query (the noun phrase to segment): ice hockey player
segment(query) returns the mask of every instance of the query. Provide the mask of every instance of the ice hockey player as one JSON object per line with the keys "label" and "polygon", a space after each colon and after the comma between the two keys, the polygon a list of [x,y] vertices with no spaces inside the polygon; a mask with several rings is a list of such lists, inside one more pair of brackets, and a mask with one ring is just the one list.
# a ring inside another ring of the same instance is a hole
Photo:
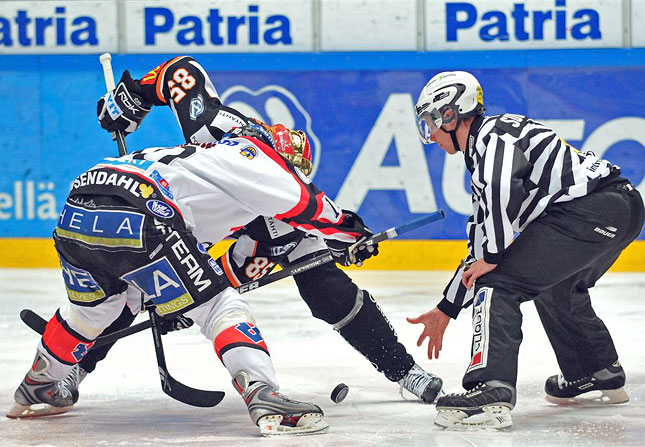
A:
{"label": "ice hockey player", "polygon": [[[315,317],[328,322],[352,346],[362,354],[391,381],[399,383],[402,395],[405,389],[423,402],[432,403],[441,389],[442,380],[418,366],[402,344],[398,342],[396,333],[369,292],[359,289],[347,275],[332,262],[294,276],[301,295]],[[105,106],[105,100],[100,100],[97,113],[102,126],[108,130],[135,131],[152,106],[170,106],[180,125],[187,142],[206,142],[220,139],[232,128],[244,125],[250,119],[233,109],[222,104],[216,90],[204,69],[191,57],[179,56],[156,68],[139,80],[133,80],[128,72],[124,72],[118,87],[117,103],[125,97],[137,107],[133,110],[121,104],[122,115],[111,115]],[[299,262],[329,250],[322,238],[304,233],[272,217],[258,217],[235,233],[237,241],[218,261],[233,286],[264,276],[279,264],[283,266]],[[306,135],[299,130],[298,135],[291,134],[294,144],[288,145],[281,154],[286,157],[306,175],[312,171],[311,154]],[[96,367],[96,362],[104,358],[110,347],[106,346],[89,352],[68,380],[75,384]],[[113,331],[130,325],[134,317],[127,309],[108,331]],[[343,252],[330,247],[339,263],[348,265]],[[277,125],[274,138],[282,139],[286,132]],[[263,126],[268,134],[273,132]]]}
{"label": "ice hockey player", "polygon": [[[190,144],[167,148],[150,148],[117,158],[106,158],[75,180],[54,232],[54,239],[69,300],[48,322],[31,368],[15,393],[15,405],[6,416],[19,418],[67,411],[77,400],[79,394],[63,380],[90,349],[96,337],[121,314],[125,306],[137,308],[137,303],[128,303],[128,287],[137,289],[162,317],[172,318],[183,315],[196,323],[212,343],[218,356],[231,375],[235,386],[244,399],[253,422],[259,426],[262,434],[297,434],[318,432],[328,427],[318,405],[291,400],[278,393],[278,382],[266,345],[245,301],[231,286],[227,276],[205,250],[200,241],[219,241],[260,214],[269,216],[312,234],[336,240],[335,247],[349,263],[361,262],[373,254],[359,245],[370,233],[358,215],[340,209],[272,147],[272,143],[283,144],[277,139],[267,140],[256,124],[249,123],[218,143]],[[45,403],[45,409],[31,406]]]}
{"label": "ice hockey player", "polygon": [[463,380],[466,393],[446,395],[438,399],[435,423],[445,427],[473,424],[502,428],[512,425],[511,412],[516,402],[517,358],[522,337],[520,303],[533,300],[562,372],[548,378],[545,387],[548,401],[559,403],[587,396],[592,392],[603,395],[601,403],[622,403],[629,399],[624,390],[625,375],[609,332],[592,307],[588,291],[616,260],[620,254],[640,233],[644,219],[642,198],[630,182],[621,176],[619,167],[588,153],[581,153],[556,135],[553,130],[525,116],[507,114],[485,117],[481,85],[472,74],[464,72],[444,72],[433,77],[423,89],[416,105],[420,135],[425,143],[437,142],[447,154],[463,153],[471,178],[473,213],[467,224],[469,255],[460,265],[436,308],[408,321],[426,325],[418,343],[429,337],[428,356],[438,355],[446,327],[462,308],[474,304],[472,357]]}

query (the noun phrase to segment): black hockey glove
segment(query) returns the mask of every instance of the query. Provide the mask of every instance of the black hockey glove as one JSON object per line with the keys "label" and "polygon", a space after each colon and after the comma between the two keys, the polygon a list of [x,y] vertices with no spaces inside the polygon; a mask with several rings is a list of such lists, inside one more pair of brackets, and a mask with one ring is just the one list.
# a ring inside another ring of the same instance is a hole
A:
{"label": "black hockey glove", "polygon": [[177,330],[185,329],[190,327],[194,324],[193,320],[189,318],[182,315],[178,315],[178,316],[172,319],[159,319],[159,330],[162,335],[164,335],[170,332]]}
{"label": "black hockey glove", "polygon": [[147,103],[142,96],[142,92],[141,87],[138,82],[132,79],[128,69],[123,74],[115,90],[108,93],[99,99],[97,106],[97,116],[102,128],[111,132],[118,131],[123,131],[126,135],[135,131],[149,112],[151,108],[151,104]]}
{"label": "black hockey glove", "polygon": [[355,243],[348,243],[335,240],[327,239],[326,242],[330,252],[335,261],[344,266],[348,266],[352,265],[361,266],[363,262],[369,258],[378,254],[378,245],[365,245],[364,242],[373,235],[370,229],[365,226],[360,216],[350,211],[343,210],[344,218],[342,225],[344,227],[352,228],[352,230],[364,234]]}

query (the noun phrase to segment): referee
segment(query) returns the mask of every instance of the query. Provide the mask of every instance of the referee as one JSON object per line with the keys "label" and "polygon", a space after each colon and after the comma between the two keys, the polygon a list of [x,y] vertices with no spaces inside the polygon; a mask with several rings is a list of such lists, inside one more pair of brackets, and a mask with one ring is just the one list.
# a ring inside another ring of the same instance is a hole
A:
{"label": "referee", "polygon": [[620,253],[640,234],[644,220],[643,202],[639,193],[628,180],[620,176],[620,168],[587,152],[582,153],[557,136],[554,131],[527,117],[513,114],[486,117],[481,86],[472,74],[458,71],[440,73],[427,82],[416,105],[420,138],[427,144],[435,142],[448,154],[462,153],[471,176],[473,214],[467,224],[469,254],[461,263],[437,307],[408,322],[425,324],[418,345],[428,336],[428,358],[438,357],[444,332],[451,318],[456,318],[461,309],[473,304],[472,357],[462,383],[467,392],[445,396],[438,399],[435,424],[446,427],[472,424],[500,428],[512,425],[511,412],[516,400],[517,360],[522,337],[520,303],[533,300],[563,373],[548,378],[545,387],[548,401],[566,403],[590,391],[602,391],[602,403],[621,403],[630,399],[623,389],[625,375],[609,332],[592,308],[588,291],[616,260]]}

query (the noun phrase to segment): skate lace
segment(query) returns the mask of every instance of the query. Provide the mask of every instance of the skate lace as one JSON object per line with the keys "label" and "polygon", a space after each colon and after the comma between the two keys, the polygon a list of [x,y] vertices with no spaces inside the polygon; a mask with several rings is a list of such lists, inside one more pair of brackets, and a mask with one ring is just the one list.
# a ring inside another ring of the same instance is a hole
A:
{"label": "skate lace", "polygon": [[462,397],[467,395],[481,388],[484,384],[484,382],[480,382],[472,388],[460,393],[450,393],[449,396],[460,396]]}
{"label": "skate lace", "polygon": [[400,385],[400,394],[403,399],[406,399],[403,393],[404,389],[412,393],[418,397],[421,398],[426,388],[434,377],[433,375],[415,365],[414,365],[406,375],[399,383]]}
{"label": "skate lace", "polygon": [[75,365],[66,378],[61,381],[66,387],[70,387],[77,388],[80,384],[85,378],[88,373],[77,365]]}
{"label": "skate lace", "polygon": [[558,385],[559,389],[563,389],[570,386],[577,384],[588,379],[587,377],[586,377],[571,381],[567,381],[562,374],[558,374]]}

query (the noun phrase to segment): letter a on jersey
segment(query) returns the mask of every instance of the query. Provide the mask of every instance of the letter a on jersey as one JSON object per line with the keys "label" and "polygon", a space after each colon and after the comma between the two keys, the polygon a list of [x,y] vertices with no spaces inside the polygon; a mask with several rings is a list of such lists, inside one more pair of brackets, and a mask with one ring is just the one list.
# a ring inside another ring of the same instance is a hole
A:
{"label": "letter a on jersey", "polygon": [[155,305],[159,314],[164,315],[176,312],[194,303],[194,300],[176,272],[166,257],[164,257],[156,261],[122,276],[122,279],[143,292]]}

